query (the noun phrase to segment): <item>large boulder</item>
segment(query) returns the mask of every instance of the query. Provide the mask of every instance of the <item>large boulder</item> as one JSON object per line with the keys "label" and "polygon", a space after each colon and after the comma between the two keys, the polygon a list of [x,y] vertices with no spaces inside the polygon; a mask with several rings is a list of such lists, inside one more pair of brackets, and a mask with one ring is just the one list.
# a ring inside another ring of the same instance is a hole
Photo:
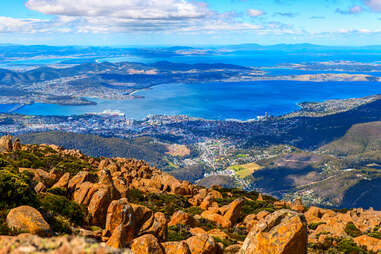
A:
{"label": "large boulder", "polygon": [[43,236],[51,236],[51,230],[49,224],[45,220],[39,211],[32,207],[28,206],[21,206],[11,210],[7,216],[6,220],[8,227],[14,229],[18,231],[26,232]]}
{"label": "large boulder", "polygon": [[122,199],[112,201],[109,206],[107,210],[107,213],[105,229],[103,235],[106,236],[110,236],[113,231],[117,227],[121,224],[133,224],[135,228],[136,221],[135,223],[135,216],[132,208],[129,204],[127,199],[126,198],[122,198]]}
{"label": "large boulder", "polygon": [[307,253],[307,228],[304,216],[293,211],[284,209],[275,212],[256,224],[247,236],[239,253],[244,254],[270,253],[277,254],[303,254]]}
{"label": "large boulder", "polygon": [[92,197],[88,207],[88,210],[91,224],[102,227],[104,227],[106,221],[107,209],[112,200],[112,192],[111,188],[104,187],[97,190]]}
{"label": "large boulder", "polygon": [[8,136],[2,136],[0,139],[0,152],[11,152],[13,147],[12,142],[12,138],[9,134]]}
{"label": "large boulder", "polygon": [[186,225],[190,226],[194,225],[194,218],[189,214],[185,212],[181,211],[176,211],[172,216],[169,223],[168,222],[168,226],[173,226],[181,224],[182,225]]}
{"label": "large boulder", "polygon": [[161,241],[166,241],[168,236],[167,221],[164,214],[160,212],[156,212],[149,220],[147,220],[141,228],[139,235],[146,234],[150,234],[154,235]]}
{"label": "large boulder", "polygon": [[52,187],[53,188],[67,188],[68,186],[68,185],[70,178],[70,173],[68,172],[64,174]]}
{"label": "large boulder", "polygon": [[207,234],[199,234],[201,235],[196,235],[191,237],[186,240],[186,242],[192,254],[216,254],[218,249],[218,248],[213,238]]}
{"label": "large boulder", "polygon": [[22,148],[20,141],[19,137],[18,139],[17,137],[13,144],[12,149],[14,151],[20,151]]}
{"label": "large boulder", "polygon": [[89,172],[85,171],[81,171],[69,180],[68,184],[68,188],[72,193],[76,188],[77,186],[86,181],[88,181],[89,177]]}
{"label": "large boulder", "polygon": [[184,241],[179,241],[181,242],[168,242],[162,243],[163,249],[164,247],[165,254],[191,254],[190,250],[188,246]]}
{"label": "large boulder", "polygon": [[212,221],[214,222],[218,225],[224,228],[228,228],[232,226],[232,224],[230,220],[226,218],[222,215],[214,212],[215,211],[203,211],[205,212],[201,213],[201,217],[210,221]]}
{"label": "large boulder", "polygon": [[130,204],[133,210],[135,216],[136,224],[136,233],[138,233],[143,224],[152,217],[153,213],[150,209],[142,205],[132,204]]}
{"label": "large boulder", "polygon": [[242,206],[244,202],[244,200],[242,199],[237,199],[230,203],[229,205],[229,209],[224,213],[224,217],[231,222],[232,225],[234,225],[237,221],[240,216]]}
{"label": "large boulder", "polygon": [[150,234],[146,234],[137,238],[135,238],[131,244],[131,251],[136,254],[164,254],[164,252],[163,248],[160,244],[156,237]]}
{"label": "large boulder", "polygon": [[84,202],[89,200],[87,197],[90,191],[94,184],[93,184],[89,182],[84,182],[80,184],[76,186],[76,188],[73,195],[73,200],[77,203],[81,205],[88,205],[88,203]]}

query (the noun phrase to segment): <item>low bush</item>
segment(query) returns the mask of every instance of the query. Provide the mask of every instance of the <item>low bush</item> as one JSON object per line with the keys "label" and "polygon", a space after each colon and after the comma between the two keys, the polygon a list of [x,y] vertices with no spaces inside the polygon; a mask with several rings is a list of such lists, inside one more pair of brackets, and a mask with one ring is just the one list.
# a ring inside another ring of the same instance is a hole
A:
{"label": "low bush", "polygon": [[347,234],[352,237],[357,237],[361,235],[362,235],[362,233],[352,222],[348,222],[345,227],[345,229],[344,229]]}
{"label": "low bush", "polygon": [[54,216],[60,215],[68,219],[78,225],[83,224],[86,216],[86,210],[73,201],[68,200],[67,198],[62,196],[49,193],[44,194],[39,194],[39,198],[42,209],[50,213]]}
{"label": "low bush", "polygon": [[326,222],[312,222],[314,223],[310,223],[308,226],[308,228],[312,230],[316,230],[319,225],[326,224]]}
{"label": "low bush", "polygon": [[0,169],[0,209],[7,209],[14,208],[21,205],[29,205],[34,207],[38,207],[38,201],[34,191],[30,186],[29,179],[25,176],[17,173],[8,169]]}
{"label": "low bush", "polygon": [[180,241],[185,240],[192,236],[193,235],[189,232],[189,228],[187,226],[183,225],[178,225],[174,226],[170,226],[168,229],[168,241]]}

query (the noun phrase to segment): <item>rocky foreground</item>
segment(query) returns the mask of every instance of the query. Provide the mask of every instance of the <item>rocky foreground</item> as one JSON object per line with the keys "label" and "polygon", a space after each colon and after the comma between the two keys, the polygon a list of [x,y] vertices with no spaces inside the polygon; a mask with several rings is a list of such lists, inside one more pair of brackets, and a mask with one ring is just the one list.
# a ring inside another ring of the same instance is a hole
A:
{"label": "rocky foreground", "polygon": [[21,145],[18,140],[13,142],[11,136],[0,138],[0,253],[141,253],[168,254],[269,253],[299,254],[310,253],[381,253],[381,212],[361,209],[343,210],[332,210],[315,207],[305,207],[298,199],[292,203],[277,200],[271,197],[254,192],[246,192],[236,189],[225,189],[217,186],[207,189],[179,180],[150,166],[143,161],[120,158],[91,158],[75,150],[66,150],[54,145]]}

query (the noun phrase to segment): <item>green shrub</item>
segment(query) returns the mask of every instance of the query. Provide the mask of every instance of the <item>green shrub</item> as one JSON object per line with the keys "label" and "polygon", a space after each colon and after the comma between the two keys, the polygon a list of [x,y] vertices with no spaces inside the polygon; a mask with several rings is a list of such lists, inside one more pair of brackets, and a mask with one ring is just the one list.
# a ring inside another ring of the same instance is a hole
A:
{"label": "green shrub", "polygon": [[149,208],[155,212],[161,212],[165,214],[167,218],[174,214],[176,211],[183,210],[190,207],[188,200],[184,196],[180,195],[166,194],[157,194],[153,193],[145,194],[138,190],[132,188],[127,194],[127,199],[132,203],[143,205]]}
{"label": "green shrub", "polygon": [[145,201],[145,198],[144,193],[137,189],[132,189],[127,192],[126,196],[129,201],[129,202],[138,204]]}
{"label": "green shrub", "polygon": [[184,213],[185,212],[191,215],[192,216],[199,215],[204,211],[199,207],[192,206],[194,207],[191,207],[184,209]]}
{"label": "green shrub", "polygon": [[39,195],[40,204],[42,209],[49,212],[54,216],[60,215],[65,217],[69,219],[76,224],[80,225],[84,223],[84,219],[86,215],[86,210],[81,207],[76,203],[74,201],[70,201],[65,197],[53,194],[48,193]]}
{"label": "green shrub", "polygon": [[0,235],[8,235],[10,231],[10,230],[7,225],[6,221],[6,217],[9,211],[10,210],[5,209],[4,210],[0,210]]}
{"label": "green shrub", "polygon": [[371,232],[373,233],[369,233],[368,236],[376,238],[381,240],[381,232]]}
{"label": "green shrub", "polygon": [[308,226],[309,229],[316,230],[319,225],[326,224],[326,222],[312,222],[314,223],[310,223]]}
{"label": "green shrub", "polygon": [[344,229],[347,234],[352,237],[357,237],[361,235],[362,235],[362,233],[352,222],[348,222],[345,227],[345,229]]}
{"label": "green shrub", "polygon": [[217,241],[217,243],[220,242],[225,246],[223,247],[227,247],[229,246],[237,243],[237,241],[235,240],[225,239],[221,239],[218,237],[213,237],[216,243]]}
{"label": "green shrub", "polygon": [[185,240],[192,236],[193,235],[189,232],[189,228],[187,226],[183,225],[178,225],[174,226],[170,226],[168,229],[168,241],[180,241]]}
{"label": "green shrub", "polygon": [[200,218],[202,219],[199,219],[199,223],[201,228],[207,231],[209,231],[209,230],[217,228],[217,226],[215,222],[208,220],[204,218]]}
{"label": "green shrub", "polygon": [[67,192],[67,189],[63,187],[57,187],[53,188],[50,188],[46,191],[52,194],[63,196],[66,196]]}
{"label": "green shrub", "polygon": [[14,173],[7,169],[2,169],[4,170],[0,170],[0,209],[9,208],[13,208],[22,205],[28,205],[38,207],[38,202],[34,190],[30,186],[27,177],[24,177],[20,174]]}
{"label": "green shrub", "polygon": [[59,216],[50,216],[52,217],[47,216],[47,221],[51,227],[53,231],[62,234],[72,234],[72,231],[70,225],[70,221],[66,218],[62,216],[58,215]]}
{"label": "green shrub", "polygon": [[342,239],[338,244],[336,248],[341,253],[358,254],[367,254],[367,251],[359,247],[354,243],[352,239]]}

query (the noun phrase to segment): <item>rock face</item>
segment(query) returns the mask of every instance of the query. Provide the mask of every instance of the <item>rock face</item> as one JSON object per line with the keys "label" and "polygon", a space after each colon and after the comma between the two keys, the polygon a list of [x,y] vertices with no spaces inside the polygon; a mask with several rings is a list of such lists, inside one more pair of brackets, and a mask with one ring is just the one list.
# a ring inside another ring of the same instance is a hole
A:
{"label": "rock face", "polygon": [[359,246],[361,246],[365,247],[368,251],[373,251],[371,252],[377,253],[381,252],[381,240],[376,238],[371,237],[366,235],[362,235],[353,239],[355,243]]}
{"label": "rock face", "polygon": [[45,220],[39,211],[32,207],[28,206],[21,206],[11,210],[8,215],[6,219],[7,224],[9,228],[15,229],[19,231],[35,234],[42,236],[51,236],[51,230],[49,224]]}
{"label": "rock face", "polygon": [[164,251],[162,247],[154,236],[150,234],[146,234],[133,240],[131,247],[132,252],[136,254],[164,254]]}
{"label": "rock face", "polygon": [[11,152],[13,148],[12,142],[12,138],[9,134],[8,136],[2,136],[0,139],[0,152]]}
{"label": "rock face", "polygon": [[266,253],[281,254],[303,254],[307,253],[307,229],[305,220],[303,215],[297,213],[286,209],[277,211],[270,215],[253,227],[246,239],[239,253],[242,254]]}

